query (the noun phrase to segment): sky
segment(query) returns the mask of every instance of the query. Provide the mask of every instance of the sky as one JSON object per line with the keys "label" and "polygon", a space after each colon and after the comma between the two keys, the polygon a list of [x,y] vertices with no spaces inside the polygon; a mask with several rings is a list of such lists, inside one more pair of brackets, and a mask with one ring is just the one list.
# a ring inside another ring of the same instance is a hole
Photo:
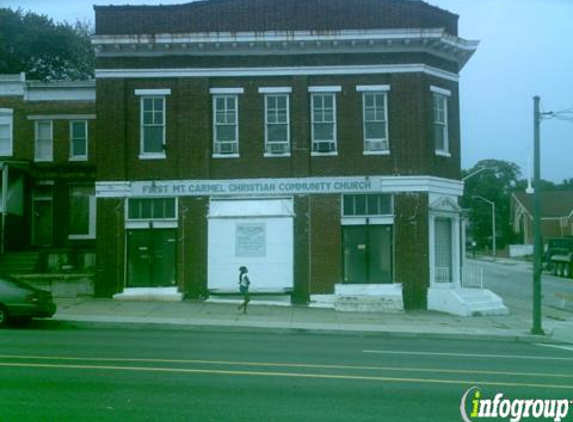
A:
{"label": "sky", "polygon": [[[460,73],[460,88],[462,168],[471,168],[481,159],[494,159],[510,161],[521,166],[523,177],[532,177],[533,123],[533,96],[541,96],[541,108],[543,112],[573,111],[573,0],[426,0],[426,2],[459,15],[458,33],[461,38],[480,41],[477,51]],[[558,183],[573,177],[573,114],[568,114],[571,120],[545,119],[541,121],[541,178]],[[174,4],[188,2],[184,0],[76,0],[68,2],[57,0],[0,0],[0,7],[20,8],[49,16],[55,21],[94,21],[93,5],[126,4]]]}

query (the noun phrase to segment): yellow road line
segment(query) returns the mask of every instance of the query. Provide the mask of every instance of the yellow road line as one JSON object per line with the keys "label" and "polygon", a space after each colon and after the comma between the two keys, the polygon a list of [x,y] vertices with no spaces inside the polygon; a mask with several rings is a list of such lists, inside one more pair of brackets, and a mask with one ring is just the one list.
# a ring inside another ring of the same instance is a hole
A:
{"label": "yellow road line", "polygon": [[457,374],[486,375],[514,376],[527,377],[562,378],[573,378],[573,374],[554,374],[531,372],[494,371],[474,370],[464,370],[433,368],[420,368],[414,367],[410,368],[398,367],[349,365],[313,364],[259,362],[233,361],[201,360],[169,359],[118,358],[65,357],[59,356],[33,356],[11,355],[0,355],[0,359],[29,360],[84,361],[85,362],[148,363],[191,364],[233,366],[271,367],[323,369],[359,370],[382,371],[407,372],[430,373]]}
{"label": "yellow road line", "polygon": [[226,370],[197,369],[153,367],[115,366],[97,365],[77,365],[55,364],[25,363],[14,363],[0,362],[0,367],[38,368],[94,370],[117,371],[146,372],[180,373],[185,374],[210,374],[242,376],[298,378],[345,380],[389,382],[402,383],[409,383],[457,385],[472,385],[506,387],[512,387],[550,389],[560,389],[573,390],[573,385],[547,384],[504,382],[499,382],[464,380],[431,379],[417,378],[404,378],[369,376],[326,374],[318,374],[290,372],[270,372]]}
{"label": "yellow road line", "polygon": [[492,354],[464,353],[442,352],[427,352],[405,351],[375,350],[363,350],[363,353],[370,354],[404,355],[419,356],[455,357],[466,358],[495,359],[510,359],[515,360],[519,359],[523,360],[566,361],[573,361],[573,357],[542,356],[524,355],[514,355]]}

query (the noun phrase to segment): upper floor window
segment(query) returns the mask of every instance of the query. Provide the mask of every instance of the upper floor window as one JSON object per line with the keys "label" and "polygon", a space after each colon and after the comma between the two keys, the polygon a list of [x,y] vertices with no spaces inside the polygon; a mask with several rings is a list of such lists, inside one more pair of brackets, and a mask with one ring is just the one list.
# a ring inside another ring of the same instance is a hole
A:
{"label": "upper floor window", "polygon": [[88,124],[86,120],[78,120],[76,121],[70,121],[70,160],[87,160],[88,156]]}
{"label": "upper floor window", "polygon": [[214,139],[213,152],[215,156],[238,156],[239,152],[239,139],[238,116],[238,95],[213,95],[213,135]]}
{"label": "upper floor window", "polygon": [[13,109],[0,108],[0,156],[9,156],[13,155]]}
{"label": "upper floor window", "polygon": [[451,94],[449,90],[444,89],[432,86],[431,88],[433,101],[433,133],[435,150],[436,154],[448,156],[450,155],[448,133],[448,98]]}
{"label": "upper floor window", "polygon": [[258,92],[266,92],[265,97],[265,155],[290,155],[290,129],[289,98],[290,88],[261,88]]}
{"label": "upper floor window", "polygon": [[384,85],[374,85],[370,86],[357,86],[357,91],[362,92],[363,118],[364,154],[381,154],[389,152],[388,120],[387,103],[387,92],[390,86]]}
{"label": "upper floor window", "polygon": [[141,155],[151,155],[156,156],[160,155],[165,156],[165,97],[141,97],[141,149],[140,151]]}
{"label": "upper floor window", "polygon": [[311,94],[311,118],[312,154],[336,154],[337,150],[336,123],[336,97],[335,93],[341,91],[341,86],[331,87],[321,86],[319,87],[308,87]]}
{"label": "upper floor window", "polygon": [[35,161],[53,161],[53,122],[50,120],[37,120],[35,123]]}
{"label": "upper floor window", "polygon": [[171,94],[171,89],[136,89],[134,94],[140,96],[140,153],[139,157],[143,159],[165,158],[166,132],[166,96]]}

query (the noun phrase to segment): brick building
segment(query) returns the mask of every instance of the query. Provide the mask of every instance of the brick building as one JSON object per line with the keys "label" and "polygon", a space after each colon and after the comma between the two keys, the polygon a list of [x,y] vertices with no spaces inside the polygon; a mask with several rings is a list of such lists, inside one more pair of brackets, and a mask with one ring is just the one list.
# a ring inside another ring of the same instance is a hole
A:
{"label": "brick building", "polygon": [[[548,191],[540,193],[541,211],[541,230],[542,236],[545,240],[557,237],[573,236],[573,191],[568,191]],[[518,238],[518,242],[522,244],[529,245],[533,245],[533,195],[523,192],[514,192],[511,196],[511,221],[512,227]]]}
{"label": "brick building", "polygon": [[463,189],[460,172],[459,73],[478,45],[457,34],[458,16],[420,1],[380,0],[210,0],[171,6],[95,6],[96,32],[92,41],[96,52],[97,178],[97,296],[146,292],[195,297],[237,290],[238,266],[248,265],[255,292],[291,292],[293,302],[332,301],[340,308],[356,308],[368,302],[375,309],[427,308],[461,283],[460,195]]}
{"label": "brick building", "polygon": [[[33,251],[29,271],[45,271],[50,258],[54,267],[69,266],[83,267],[93,265],[95,252],[95,145],[92,138],[95,131],[95,82],[53,82],[47,83],[27,81],[24,74],[11,75],[0,75],[0,184],[1,238],[2,265],[15,265],[16,252]],[[3,267],[1,271],[11,271]]]}

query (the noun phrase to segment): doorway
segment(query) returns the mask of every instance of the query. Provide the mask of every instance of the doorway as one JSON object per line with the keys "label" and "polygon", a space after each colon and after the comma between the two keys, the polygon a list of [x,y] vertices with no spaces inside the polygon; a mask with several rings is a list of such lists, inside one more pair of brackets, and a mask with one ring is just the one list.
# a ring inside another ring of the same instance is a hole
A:
{"label": "doorway", "polygon": [[176,255],[177,233],[177,229],[161,229],[150,228],[146,229],[133,229],[127,231],[127,250],[128,254],[127,287],[171,287],[176,285]]}
{"label": "doorway", "polygon": [[385,284],[393,282],[393,274],[392,255],[393,251],[392,238],[392,225],[349,225],[342,228],[343,256],[343,282],[349,284]]}
{"label": "doorway", "polygon": [[53,205],[52,186],[35,186],[33,194],[32,227],[32,246],[47,247],[52,246],[53,230]]}

